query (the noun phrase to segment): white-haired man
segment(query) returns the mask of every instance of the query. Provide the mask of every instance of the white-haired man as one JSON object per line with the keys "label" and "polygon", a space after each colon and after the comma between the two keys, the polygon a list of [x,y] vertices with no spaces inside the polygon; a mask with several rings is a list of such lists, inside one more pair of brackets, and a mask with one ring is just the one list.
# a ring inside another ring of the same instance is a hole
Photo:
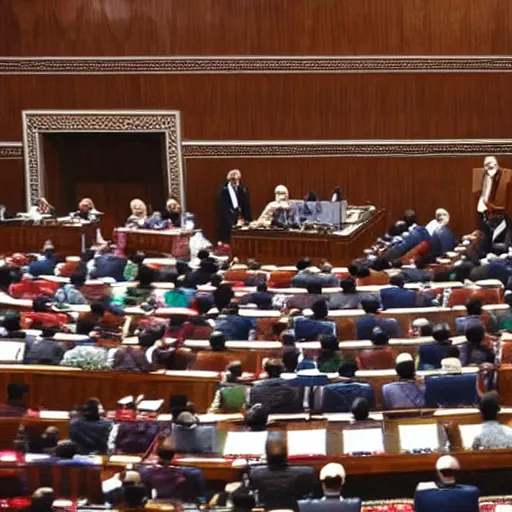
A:
{"label": "white-haired man", "polygon": [[252,221],[249,193],[248,188],[241,183],[242,175],[238,169],[232,169],[227,174],[226,179],[226,183],[221,187],[218,198],[218,209],[219,217],[218,238],[219,242],[225,243],[229,243],[231,239],[231,230],[238,223],[247,223]]}

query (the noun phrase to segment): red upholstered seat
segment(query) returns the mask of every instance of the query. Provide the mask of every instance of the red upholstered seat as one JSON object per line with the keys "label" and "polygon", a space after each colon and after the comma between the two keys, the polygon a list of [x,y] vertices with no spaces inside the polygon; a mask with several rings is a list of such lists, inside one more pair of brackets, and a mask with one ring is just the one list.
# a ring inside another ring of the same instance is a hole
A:
{"label": "red upholstered seat", "polygon": [[452,289],[448,304],[450,308],[457,305],[465,305],[465,304],[469,298],[473,298],[481,300],[483,304],[498,304],[503,303],[503,290],[497,287],[495,288],[482,288],[478,289],[464,288],[456,288]]}
{"label": "red upholstered seat", "polygon": [[395,367],[396,352],[389,346],[387,347],[375,347],[368,349],[362,350],[357,356],[358,368],[361,369],[368,370],[391,369]]}
{"label": "red upholstered seat", "polygon": [[64,326],[68,321],[67,315],[62,313],[40,312],[22,312],[20,316],[21,328],[23,329],[38,328],[54,326]]}
{"label": "red upholstered seat", "polygon": [[389,284],[389,277],[387,273],[379,271],[370,270],[370,276],[363,278],[357,278],[356,281],[357,286],[368,286],[377,285],[377,286]]}
{"label": "red upholstered seat", "polygon": [[82,293],[87,300],[91,302],[99,299],[103,296],[108,293],[108,285],[101,283],[86,284],[80,289]]}
{"label": "red upholstered seat", "polygon": [[356,339],[356,326],[354,318],[340,317],[329,318],[336,323],[336,331],[338,339],[342,341],[345,340],[352,340]]}
{"label": "red upholstered seat", "polygon": [[9,288],[9,295],[14,298],[19,299],[33,299],[40,296],[53,296],[55,292],[59,287],[59,283],[50,282],[43,280],[34,280],[26,279],[21,282],[11,284]]}
{"label": "red upholstered seat", "polygon": [[291,283],[291,279],[295,276],[297,272],[292,270],[276,270],[270,273],[268,286],[271,288],[286,288],[290,287]]}
{"label": "red upholstered seat", "polygon": [[216,371],[221,372],[225,370],[227,366],[231,361],[236,359],[228,352],[226,351],[215,352],[206,350],[197,353],[196,358],[194,365],[194,370],[199,370]]}
{"label": "red upholstered seat", "polygon": [[429,251],[430,245],[428,241],[422,241],[417,245],[403,255],[401,259],[402,264],[409,264],[411,260],[413,260],[418,256],[425,254]]}

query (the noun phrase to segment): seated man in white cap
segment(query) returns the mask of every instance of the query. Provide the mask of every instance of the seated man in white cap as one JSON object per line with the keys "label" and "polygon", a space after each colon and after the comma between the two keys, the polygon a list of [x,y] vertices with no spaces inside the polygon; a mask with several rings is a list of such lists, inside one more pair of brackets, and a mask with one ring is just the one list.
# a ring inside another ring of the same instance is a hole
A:
{"label": "seated man in white cap", "polygon": [[361,498],[350,498],[346,499],[341,496],[342,489],[345,482],[346,475],[343,465],[336,463],[329,463],[321,469],[319,477],[321,483],[324,496],[322,499],[299,500],[299,512],[360,512],[361,508]]}
{"label": "seated man in white cap", "polygon": [[458,461],[454,456],[446,455],[439,458],[436,463],[436,469],[438,478],[438,482],[426,482],[420,483],[416,489],[414,499],[414,508],[415,512],[479,512],[479,489],[475,486],[456,484],[456,474],[461,469]]}

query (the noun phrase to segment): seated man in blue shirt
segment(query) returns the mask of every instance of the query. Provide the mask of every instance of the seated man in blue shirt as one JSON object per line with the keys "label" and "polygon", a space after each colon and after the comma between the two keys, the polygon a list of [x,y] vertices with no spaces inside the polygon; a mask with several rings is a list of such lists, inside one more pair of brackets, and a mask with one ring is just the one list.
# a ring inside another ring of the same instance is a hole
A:
{"label": "seated man in blue shirt", "polygon": [[420,483],[416,489],[414,499],[414,512],[479,512],[479,491],[477,487],[466,485],[456,484],[456,476],[460,468],[459,463],[455,457],[446,455],[439,458],[436,463],[436,467],[438,479],[437,482],[426,482]]}

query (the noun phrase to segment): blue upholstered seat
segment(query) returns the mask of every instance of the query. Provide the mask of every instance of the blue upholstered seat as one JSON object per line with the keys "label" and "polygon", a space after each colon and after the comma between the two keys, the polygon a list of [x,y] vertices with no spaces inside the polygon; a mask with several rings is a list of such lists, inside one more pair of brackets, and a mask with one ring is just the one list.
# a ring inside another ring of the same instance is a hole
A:
{"label": "blue upholstered seat", "polygon": [[425,378],[426,400],[427,407],[437,408],[438,407],[448,407],[471,406],[478,404],[479,400],[476,387],[478,374],[474,373],[473,374],[441,375],[428,376]]}
{"label": "blue upholstered seat", "polygon": [[348,383],[342,383],[330,384],[316,389],[314,395],[314,407],[315,411],[320,413],[349,412],[354,399],[358,397],[364,397],[368,402],[370,408],[374,408],[374,397],[373,390],[370,384],[357,382],[350,382]]}
{"label": "blue upholstered seat", "polygon": [[294,319],[295,340],[310,340],[312,341],[317,340],[320,334],[336,335],[336,327],[335,322],[329,321],[316,320],[302,317],[298,317]]}
{"label": "blue upholstered seat", "polygon": [[415,512],[479,512],[479,491],[477,487],[466,485],[456,485],[449,487],[439,487],[433,484],[428,488],[420,490],[421,484],[415,493],[414,506]]}

